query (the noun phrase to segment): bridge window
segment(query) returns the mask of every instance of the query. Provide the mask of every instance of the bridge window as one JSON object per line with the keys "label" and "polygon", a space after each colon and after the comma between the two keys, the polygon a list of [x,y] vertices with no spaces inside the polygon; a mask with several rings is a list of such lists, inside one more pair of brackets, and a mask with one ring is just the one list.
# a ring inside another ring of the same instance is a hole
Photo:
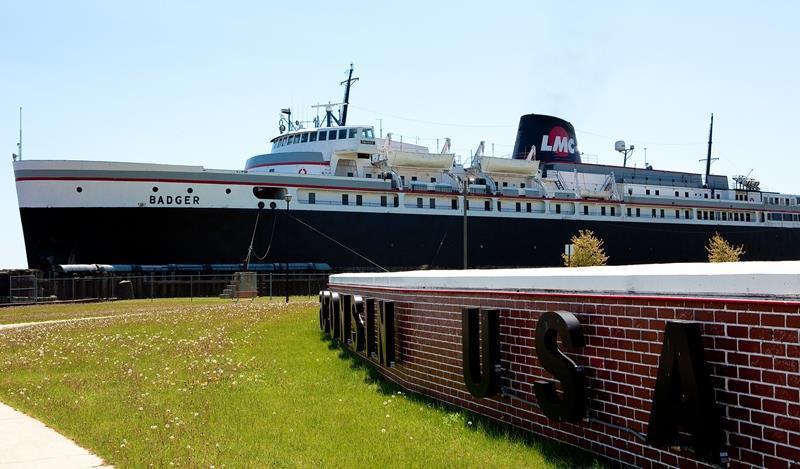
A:
{"label": "bridge window", "polygon": [[365,128],[367,129],[362,129],[362,134],[361,132],[362,138],[370,139],[373,139],[374,137],[373,129],[371,128]]}
{"label": "bridge window", "polygon": [[303,133],[301,136],[301,143],[305,143],[308,141],[309,133]]}
{"label": "bridge window", "polygon": [[317,139],[317,132],[311,132],[309,138],[309,142],[315,142]]}
{"label": "bridge window", "polygon": [[338,132],[338,139],[346,139],[347,137],[347,129],[340,129]]}
{"label": "bridge window", "polygon": [[327,139],[328,132],[326,131],[320,131],[319,134],[319,141],[326,141]]}
{"label": "bridge window", "polygon": [[355,138],[357,134],[358,129],[352,128],[353,129],[349,129],[348,136],[348,138]]}
{"label": "bridge window", "polygon": [[328,139],[331,140],[336,140],[337,131],[335,130],[330,130],[328,134]]}

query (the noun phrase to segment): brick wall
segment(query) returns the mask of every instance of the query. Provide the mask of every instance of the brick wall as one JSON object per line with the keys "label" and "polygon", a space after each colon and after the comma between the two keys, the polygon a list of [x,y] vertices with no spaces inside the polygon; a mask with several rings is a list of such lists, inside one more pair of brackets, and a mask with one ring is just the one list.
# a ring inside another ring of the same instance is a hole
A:
{"label": "brick wall", "polygon": [[[731,467],[800,467],[800,301],[770,301],[758,299],[683,298],[679,297],[458,290],[431,290],[336,283],[336,276],[331,278],[330,291],[395,302],[396,364],[391,369],[375,364],[384,376],[409,390],[473,411],[544,436],[578,446],[610,459],[642,467],[678,466],[685,467],[706,466],[689,451],[655,448],[644,442],[666,322],[670,320],[698,321],[702,327],[706,361],[709,365],[717,403],[721,410],[725,449],[728,453]],[[588,389],[588,418],[578,423],[562,423],[547,419],[537,405],[532,383],[537,380],[554,378],[539,365],[533,343],[538,316],[547,311],[572,311],[581,322],[586,344],[578,353],[566,353],[579,365],[585,366]],[[473,397],[465,386],[462,371],[461,314],[464,307],[499,308],[503,390],[498,397],[483,399]]]}

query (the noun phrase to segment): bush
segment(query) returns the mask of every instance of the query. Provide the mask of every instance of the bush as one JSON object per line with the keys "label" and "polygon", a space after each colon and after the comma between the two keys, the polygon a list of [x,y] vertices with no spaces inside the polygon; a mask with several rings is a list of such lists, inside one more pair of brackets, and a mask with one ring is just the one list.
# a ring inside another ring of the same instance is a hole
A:
{"label": "bush", "polygon": [[740,258],[745,252],[742,245],[735,247],[731,245],[716,231],[715,234],[710,238],[706,248],[708,255],[709,262],[736,262],[740,261]]}
{"label": "bush", "polygon": [[605,253],[603,247],[603,241],[595,236],[591,230],[580,230],[578,235],[573,235],[570,241],[573,246],[573,252],[571,257],[565,253],[561,255],[565,266],[568,267],[597,266],[606,265],[608,258]]}

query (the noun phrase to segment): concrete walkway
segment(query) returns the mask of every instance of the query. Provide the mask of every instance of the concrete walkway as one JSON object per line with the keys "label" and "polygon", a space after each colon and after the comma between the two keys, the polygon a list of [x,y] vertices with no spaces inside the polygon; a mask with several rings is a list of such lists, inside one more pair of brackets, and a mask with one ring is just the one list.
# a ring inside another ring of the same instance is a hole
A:
{"label": "concrete walkway", "polygon": [[64,436],[49,428],[39,421],[13,409],[5,404],[0,403],[0,468],[62,468],[69,469],[105,467],[102,459],[92,454]]}

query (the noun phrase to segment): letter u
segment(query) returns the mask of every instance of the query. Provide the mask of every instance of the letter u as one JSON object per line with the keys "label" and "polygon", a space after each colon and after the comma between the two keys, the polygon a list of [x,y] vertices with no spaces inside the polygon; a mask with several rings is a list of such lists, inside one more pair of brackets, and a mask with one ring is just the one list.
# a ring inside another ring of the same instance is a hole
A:
{"label": "letter u", "polygon": [[499,388],[499,377],[495,368],[500,363],[499,318],[499,310],[486,310],[475,308],[463,308],[462,313],[462,365],[465,384],[472,395],[481,398],[491,397],[497,393]]}

